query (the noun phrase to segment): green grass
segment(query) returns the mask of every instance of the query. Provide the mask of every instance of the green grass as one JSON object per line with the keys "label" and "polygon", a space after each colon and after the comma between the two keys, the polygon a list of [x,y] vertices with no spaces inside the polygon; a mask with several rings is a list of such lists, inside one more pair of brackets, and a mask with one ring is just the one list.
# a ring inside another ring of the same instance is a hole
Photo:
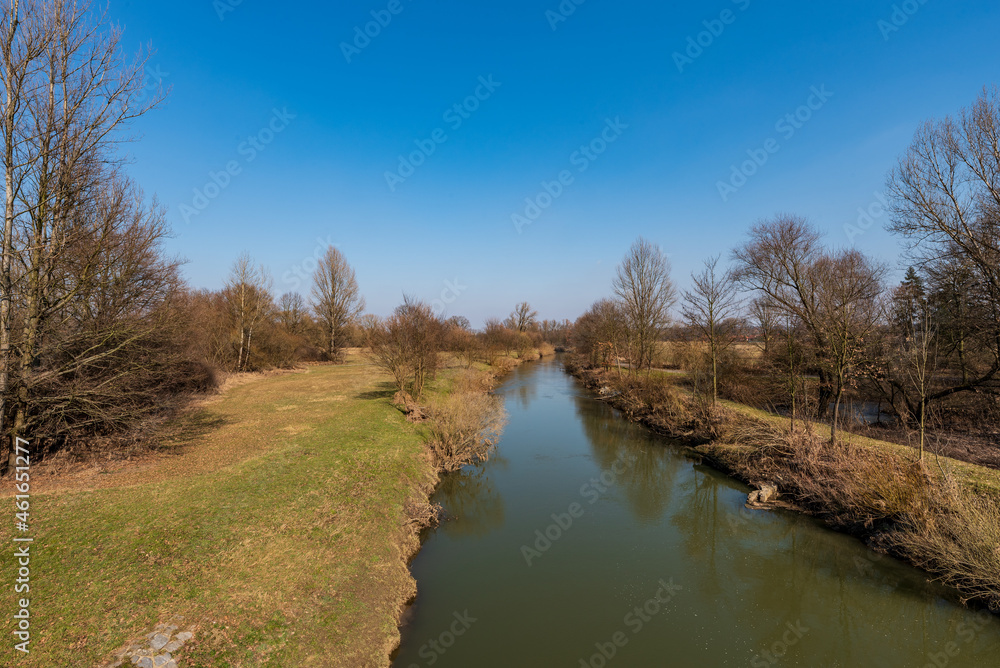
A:
{"label": "green grass", "polygon": [[[419,434],[391,405],[385,377],[357,358],[345,367],[316,366],[306,372],[265,377],[232,389],[186,417],[165,451],[146,462],[104,475],[48,485],[39,477],[32,495],[32,653],[15,661],[18,666],[101,666],[111,660],[115,650],[176,615],[185,616],[183,627],[195,626],[195,639],[177,654],[182,666],[383,666],[397,637],[397,614],[415,589],[404,560],[417,543],[406,525],[405,503],[423,498],[434,475]],[[13,581],[12,549],[4,549],[3,579]],[[10,528],[3,529],[3,541],[10,546]],[[12,594],[7,595],[4,609],[12,610]],[[12,654],[10,638],[3,653]]]}

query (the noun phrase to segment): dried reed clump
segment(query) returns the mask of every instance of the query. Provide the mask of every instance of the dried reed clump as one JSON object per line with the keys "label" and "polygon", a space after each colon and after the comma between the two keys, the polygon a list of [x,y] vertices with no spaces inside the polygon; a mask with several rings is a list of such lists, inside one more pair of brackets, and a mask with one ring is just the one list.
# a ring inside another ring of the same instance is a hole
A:
{"label": "dried reed clump", "polygon": [[965,489],[948,479],[936,488],[932,500],[931,513],[911,519],[897,535],[896,542],[918,565],[939,574],[941,580],[962,590],[968,600],[977,599],[986,603],[994,612],[1000,612],[1000,498]]}
{"label": "dried reed clump", "polygon": [[518,365],[517,361],[509,357],[501,356],[491,361],[490,365],[496,375],[501,376],[511,371]]}
{"label": "dried reed clump", "polygon": [[930,494],[930,481],[920,465],[891,453],[846,444],[833,447],[814,438],[812,443],[798,449],[794,460],[797,486],[802,494],[842,524],[859,524],[869,528],[876,522],[884,520],[895,522],[926,516]]}
{"label": "dried reed clump", "polygon": [[471,369],[465,369],[458,373],[454,382],[455,392],[460,393],[476,392],[483,393],[487,393],[493,390],[497,386],[498,378],[494,370],[482,371]]}
{"label": "dried reed clump", "polygon": [[447,396],[436,399],[427,407],[429,435],[428,441],[436,460],[439,469],[446,472],[459,470],[466,465],[486,461],[499,440],[507,420],[507,415],[501,400],[497,397],[483,392],[457,392]]}

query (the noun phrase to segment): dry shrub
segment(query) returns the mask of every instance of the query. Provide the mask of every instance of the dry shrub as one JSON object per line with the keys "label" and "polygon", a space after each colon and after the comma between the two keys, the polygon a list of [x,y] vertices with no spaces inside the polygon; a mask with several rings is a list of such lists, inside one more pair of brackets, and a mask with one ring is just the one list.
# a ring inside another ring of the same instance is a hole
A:
{"label": "dry shrub", "polygon": [[1000,500],[994,497],[974,493],[949,481],[938,488],[933,499],[933,514],[909,522],[897,538],[897,542],[918,565],[939,574],[943,581],[962,590],[971,599],[978,599],[988,604],[993,611],[1000,611]]}
{"label": "dry shrub", "polygon": [[661,350],[663,354],[662,363],[664,367],[691,371],[704,367],[707,353],[707,346],[701,341],[673,341],[666,344]]}
{"label": "dry shrub", "polygon": [[499,356],[493,360],[490,364],[497,376],[501,376],[513,370],[518,365],[517,361],[509,357],[503,356]]}
{"label": "dry shrub", "polygon": [[621,393],[620,408],[628,414],[639,417],[654,414],[674,418],[681,416],[687,416],[686,406],[677,389],[670,383],[661,377],[652,377],[642,376],[630,377],[626,376],[619,381],[614,382],[615,389]]}
{"label": "dry shrub", "polygon": [[538,346],[538,350],[540,357],[548,357],[552,356],[556,354],[556,348],[551,344],[547,342],[543,342]]}
{"label": "dry shrub", "polygon": [[788,432],[781,429],[772,423],[763,421],[742,419],[725,410],[720,417],[721,424],[720,428],[719,439],[731,444],[752,448],[758,456],[768,456],[773,458],[790,459],[795,455],[797,443],[790,439]]}
{"label": "dry shrub", "polygon": [[456,375],[455,382],[455,391],[458,393],[488,393],[494,389],[498,380],[497,376],[493,370],[480,371],[473,369],[465,369]]}
{"label": "dry shrub", "polygon": [[795,483],[799,494],[831,516],[836,523],[847,525],[854,524],[870,528],[876,522],[887,520],[894,523],[927,516],[930,493],[930,481],[923,467],[917,462],[909,461],[896,454],[846,443],[833,447],[827,441],[814,437],[805,437],[796,449],[791,469],[795,474]]}
{"label": "dry shrub", "polygon": [[507,420],[507,415],[501,400],[496,396],[479,392],[459,392],[434,400],[427,409],[430,418],[427,424],[430,430],[429,442],[440,471],[456,471],[467,465],[486,461],[499,439]]}

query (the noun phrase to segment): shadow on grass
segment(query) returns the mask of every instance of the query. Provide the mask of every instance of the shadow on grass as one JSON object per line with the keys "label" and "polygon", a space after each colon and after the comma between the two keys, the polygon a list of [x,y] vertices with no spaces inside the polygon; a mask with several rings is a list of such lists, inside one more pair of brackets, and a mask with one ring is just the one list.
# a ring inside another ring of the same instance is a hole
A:
{"label": "shadow on grass", "polygon": [[390,382],[384,382],[379,384],[379,389],[371,390],[359,393],[355,397],[356,399],[363,400],[375,400],[386,399],[391,400],[398,389]]}
{"label": "shadow on grass", "polygon": [[162,434],[155,445],[155,449],[164,452],[177,452],[205,435],[230,423],[230,421],[219,415],[207,409],[200,409],[185,415],[176,421],[167,432]]}

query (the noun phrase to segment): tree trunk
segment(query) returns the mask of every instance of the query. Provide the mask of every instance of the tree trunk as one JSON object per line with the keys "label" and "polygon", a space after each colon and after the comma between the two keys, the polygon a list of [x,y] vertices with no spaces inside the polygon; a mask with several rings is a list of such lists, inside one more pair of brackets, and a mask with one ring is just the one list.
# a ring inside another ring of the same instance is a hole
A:
{"label": "tree trunk", "polygon": [[717,354],[714,342],[713,344],[712,349],[712,371],[713,393],[713,397],[712,406],[715,407],[717,403],[718,392],[717,379]]}
{"label": "tree trunk", "polygon": [[920,454],[920,461],[923,462],[925,445],[925,427],[926,423],[925,419],[926,413],[926,400],[922,396],[920,407],[920,415],[919,426],[920,432],[919,436]]}
{"label": "tree trunk", "polygon": [[835,395],[832,386],[830,373],[822,368],[819,372],[819,379],[818,398],[819,404],[817,408],[817,417],[823,419],[829,415],[829,406]]}
{"label": "tree trunk", "polygon": [[843,390],[839,388],[835,395],[834,408],[831,423],[831,446],[837,446],[837,436],[839,420],[840,407]]}
{"label": "tree trunk", "polygon": [[[15,170],[13,146],[15,142],[14,66],[13,55],[19,11],[19,2],[13,2],[9,18],[10,26],[5,38],[4,61],[0,66],[4,68],[5,90],[5,107],[3,117],[5,206],[4,211],[4,221],[0,252],[0,442],[7,444],[6,431],[7,397],[10,388],[12,293],[13,228],[15,201]],[[8,469],[16,465],[16,449],[11,445]],[[14,443],[12,437],[9,442]]]}

